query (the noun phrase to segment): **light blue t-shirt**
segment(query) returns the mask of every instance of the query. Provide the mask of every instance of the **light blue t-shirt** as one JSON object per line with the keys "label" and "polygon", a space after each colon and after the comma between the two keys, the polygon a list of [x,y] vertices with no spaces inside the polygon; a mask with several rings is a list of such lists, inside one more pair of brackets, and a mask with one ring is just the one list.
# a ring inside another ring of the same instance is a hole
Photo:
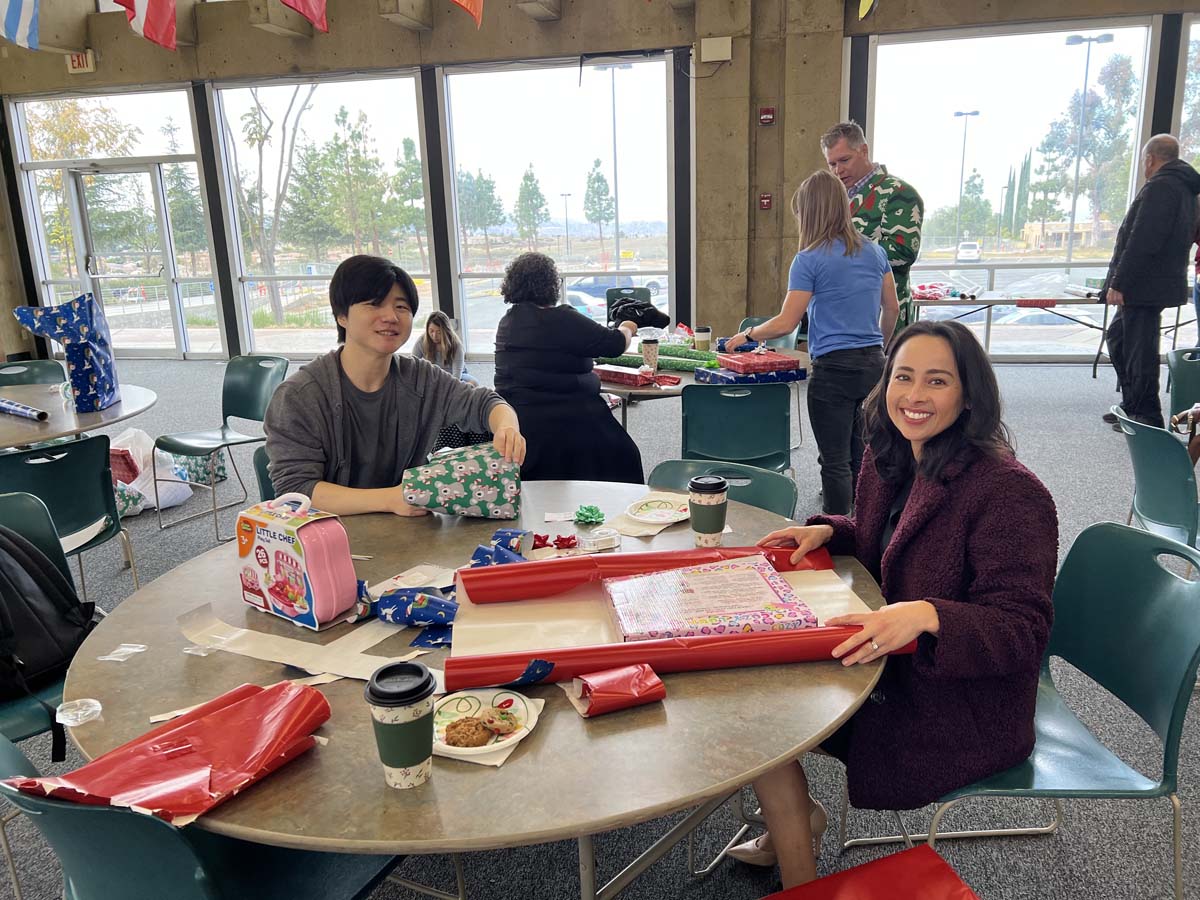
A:
{"label": "light blue t-shirt", "polygon": [[857,254],[846,257],[844,241],[838,239],[823,248],[797,252],[790,269],[788,289],[811,292],[813,296],[808,307],[809,326],[808,331],[809,354],[814,359],[833,351],[884,345],[880,325],[882,281],[890,267],[885,250],[867,239]]}

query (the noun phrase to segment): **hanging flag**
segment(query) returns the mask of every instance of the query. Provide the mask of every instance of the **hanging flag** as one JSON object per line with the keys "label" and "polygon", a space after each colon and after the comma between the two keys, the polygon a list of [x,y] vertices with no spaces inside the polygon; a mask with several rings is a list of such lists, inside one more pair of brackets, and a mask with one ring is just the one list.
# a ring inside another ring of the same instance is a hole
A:
{"label": "hanging flag", "polygon": [[38,36],[38,0],[0,0],[0,8],[3,12],[2,36],[7,40],[18,45],[34,50],[39,49]]}
{"label": "hanging flag", "polygon": [[469,13],[476,22],[477,28],[481,27],[483,11],[483,0],[453,0],[454,3],[462,8]]}
{"label": "hanging flag", "polygon": [[329,32],[326,17],[326,0],[280,0],[283,4],[299,13],[305,18],[317,29],[322,32]]}
{"label": "hanging flag", "polygon": [[876,4],[876,0],[860,0],[859,5],[858,17],[861,22],[873,9]]}
{"label": "hanging flag", "polygon": [[118,5],[125,8],[130,26],[132,30],[158,45],[172,50],[176,50],[176,19],[175,0],[114,0]]}

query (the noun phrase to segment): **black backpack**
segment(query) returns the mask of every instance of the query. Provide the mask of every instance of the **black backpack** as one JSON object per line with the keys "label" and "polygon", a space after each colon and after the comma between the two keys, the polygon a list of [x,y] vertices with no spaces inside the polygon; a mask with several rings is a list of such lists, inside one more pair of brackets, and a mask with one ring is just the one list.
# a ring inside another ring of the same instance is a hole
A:
{"label": "black backpack", "polygon": [[[37,547],[13,530],[0,525],[0,701],[34,695],[33,691],[63,676],[78,648],[94,626],[95,603],[80,601],[72,585],[60,570]],[[65,758],[65,731],[56,722],[53,727],[52,758],[57,762]],[[55,711],[43,702],[53,721]]]}

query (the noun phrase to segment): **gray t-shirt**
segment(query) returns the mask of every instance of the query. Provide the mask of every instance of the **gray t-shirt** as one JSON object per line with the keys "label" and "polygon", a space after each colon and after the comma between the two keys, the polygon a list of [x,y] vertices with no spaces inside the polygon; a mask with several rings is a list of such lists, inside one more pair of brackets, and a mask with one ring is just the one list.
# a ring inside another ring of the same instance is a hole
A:
{"label": "gray t-shirt", "polygon": [[382,430],[383,423],[395,423],[397,416],[394,380],[398,377],[393,367],[379,391],[365,392],[356,387],[341,368],[339,359],[339,374],[344,404],[344,420],[348,454],[351,462],[349,488],[375,488],[398,484],[397,455],[398,449],[394,440],[386,440]]}

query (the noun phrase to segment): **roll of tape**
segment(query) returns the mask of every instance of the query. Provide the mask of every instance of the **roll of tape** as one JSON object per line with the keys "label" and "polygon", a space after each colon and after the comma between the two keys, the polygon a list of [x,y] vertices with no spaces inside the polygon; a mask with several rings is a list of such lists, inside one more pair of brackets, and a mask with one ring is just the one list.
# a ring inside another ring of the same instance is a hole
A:
{"label": "roll of tape", "polygon": [[619,548],[621,544],[621,535],[616,529],[609,527],[599,527],[579,537],[579,547],[586,550],[599,551]]}

